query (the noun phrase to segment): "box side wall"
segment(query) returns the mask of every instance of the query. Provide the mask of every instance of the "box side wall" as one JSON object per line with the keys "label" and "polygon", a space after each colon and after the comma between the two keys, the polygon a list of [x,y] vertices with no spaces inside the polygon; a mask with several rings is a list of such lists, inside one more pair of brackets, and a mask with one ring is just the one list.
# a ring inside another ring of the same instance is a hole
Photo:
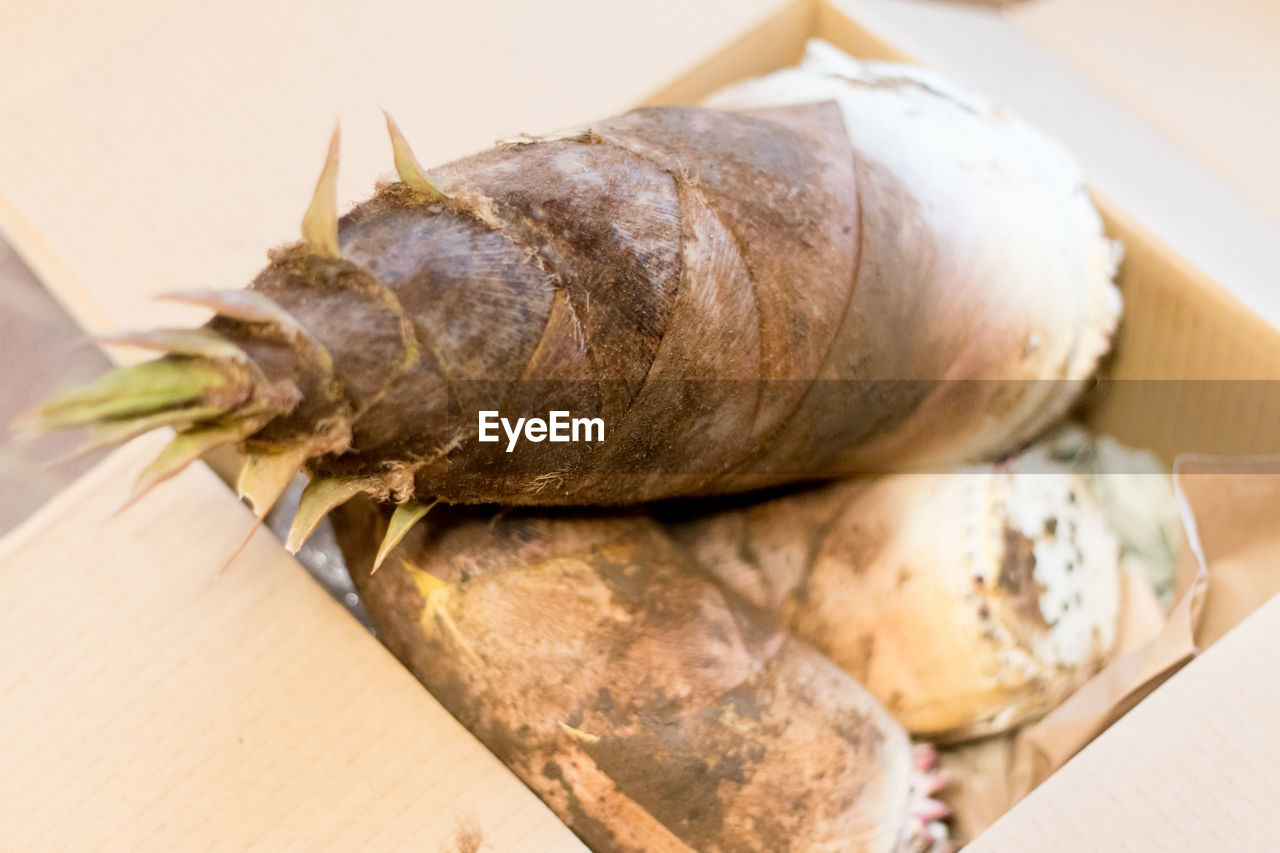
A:
{"label": "box side wall", "polygon": [[[1119,282],[1125,301],[1125,316],[1103,375],[1107,381],[1084,400],[1080,413],[1091,427],[1134,445],[1154,449],[1169,463],[1180,452],[1251,454],[1280,452],[1280,382],[1280,333],[1104,196],[1094,193],[1108,232],[1125,247]],[[818,5],[815,34],[862,58],[910,62],[910,55],[826,1]]]}
{"label": "box side wall", "polygon": [[1280,834],[1280,776],[1275,772],[1280,752],[1275,726],[1280,712],[1280,680],[1274,662],[1280,654],[1280,599],[1273,599],[1115,724],[964,849],[973,853],[1111,851],[1272,851]]}
{"label": "box side wall", "polygon": [[[0,623],[6,627],[0,645],[0,847],[7,851],[84,850],[462,850],[461,836],[479,835],[490,849],[579,853],[586,849],[546,806],[436,702],[380,644],[309,578],[207,469],[194,465],[125,512],[114,516],[138,471],[157,453],[166,436],[151,434],[116,452],[0,541]],[[232,564],[222,565],[251,530],[257,531]]]}
{"label": "box side wall", "polygon": [[694,104],[713,91],[739,80],[767,73],[778,68],[796,64],[802,56],[805,42],[815,31],[820,5],[812,0],[794,0],[756,27],[680,76],[644,100],[640,105]]}
{"label": "box side wall", "polygon": [[[373,746],[348,732],[350,791],[340,773],[332,780],[341,797],[318,796],[291,789],[256,810],[262,824],[244,826],[243,834],[272,831],[271,821],[283,810],[300,821],[351,818],[341,828],[355,836],[372,822],[386,842],[409,830],[416,799],[394,800],[384,792],[410,793],[417,778],[427,791],[434,780],[456,781],[459,762],[474,768],[476,784],[469,794],[494,825],[494,841],[516,843],[522,832],[538,833],[546,850],[573,846],[558,823],[466,735],[458,731],[426,697],[366,636],[362,644],[346,616],[320,595],[272,543],[259,543],[257,574],[248,573],[240,584],[215,587],[225,598],[238,589],[250,601],[210,602],[201,589],[158,590],[150,600],[131,595],[132,606],[153,605],[158,629],[177,630],[168,616],[183,612],[185,629],[203,625],[217,641],[240,638],[221,659],[220,680],[191,686],[216,691],[228,704],[212,755],[226,764],[210,768],[194,753],[186,754],[199,771],[232,780],[245,800],[253,796],[264,772],[286,772],[290,767],[271,765],[269,744],[276,743],[280,732],[341,731],[345,719],[356,719],[354,699],[342,707],[351,717],[308,704],[327,697],[314,686],[325,683],[325,673],[299,673],[296,661],[330,650],[346,672],[359,672],[367,680],[370,665],[393,687],[373,691],[363,684],[348,696],[395,693],[396,701],[379,703],[376,717],[359,705],[360,719],[379,734]],[[138,572],[161,581],[175,575],[149,572],[157,563],[167,570],[212,571],[210,554],[223,553],[246,520],[244,513],[205,472],[192,469],[170,494],[187,500],[178,507],[207,527],[197,549],[193,539],[157,538],[155,531],[178,530],[169,510],[151,526],[140,524],[119,530],[113,539],[97,538],[52,522],[40,526],[54,548],[31,547],[21,564],[43,566],[43,585],[29,583],[50,621],[18,635],[47,639],[51,625],[63,631],[11,668],[15,685],[36,669],[39,653],[56,654],[70,676],[40,694],[45,706],[28,703],[22,737],[35,744],[40,734],[41,755],[32,747],[32,765],[69,773],[77,758],[67,754],[70,733],[83,738],[80,757],[104,743],[150,747],[141,763],[137,753],[121,757],[121,765],[143,781],[150,767],[173,773],[183,769],[161,738],[177,738],[186,748],[210,733],[192,730],[209,708],[200,706],[201,692],[159,708],[154,715],[136,714],[148,730],[127,733],[136,740],[122,740],[119,733],[86,723],[105,711],[79,685],[122,683],[144,671],[177,693],[188,683],[170,681],[173,672],[199,677],[182,654],[209,655],[208,644],[166,644],[161,658],[147,641],[149,625],[141,615],[125,629],[102,607],[111,597],[93,584],[112,584],[117,591]],[[1122,279],[1130,309],[1110,371],[1116,378],[1231,377],[1273,378],[1280,365],[1280,341],[1275,331],[1102,200],[1112,232],[1125,241],[1129,253]],[[820,35],[858,55],[883,59],[905,58],[886,41],[855,23],[833,6],[806,0],[782,8],[769,20],[661,89],[646,102],[692,101],[721,84],[745,74],[762,72],[793,61],[806,34]],[[1280,411],[1253,402],[1191,397],[1185,383],[1169,386],[1178,392],[1152,400],[1138,395],[1143,385],[1125,383],[1091,404],[1088,414],[1094,424],[1134,442],[1156,446],[1168,455],[1195,438],[1228,442],[1247,433],[1241,426],[1250,417],[1255,435],[1279,434]],[[92,327],[107,328],[148,316],[138,302],[143,292],[174,286],[158,265],[143,289],[121,275],[109,276],[103,289],[86,296],[70,288],[63,293],[82,306],[101,306],[101,316],[84,307],[80,315]],[[48,798],[33,788],[29,796],[5,798],[15,822],[30,818],[20,804],[52,805],[54,811],[80,788],[98,799],[98,816],[120,811],[111,801],[114,788],[91,775],[67,781],[52,772],[46,777]],[[239,805],[213,786],[193,783],[188,814],[175,814],[165,824],[176,838],[183,826],[207,826],[215,808],[232,815]],[[141,464],[132,456],[120,456],[120,462],[67,497],[66,516],[102,510],[86,498],[112,496],[102,481],[122,478]],[[227,750],[240,727],[232,711],[248,717],[261,752],[241,760]],[[99,836],[105,824],[83,808],[59,817],[80,840]],[[63,270],[61,253],[50,246],[42,272],[79,286],[84,280],[84,264]],[[309,113],[306,126],[291,132],[302,139],[323,138],[332,114],[328,105]],[[297,212],[291,209],[260,220],[262,233],[294,234]],[[305,199],[315,172],[310,161],[285,183],[289,191],[273,194]],[[385,140],[369,138],[351,146],[357,162],[385,160]],[[440,836],[450,835],[455,803],[443,794],[435,811]],[[240,280],[230,266],[204,283],[221,285]],[[434,713],[440,728],[430,730],[404,722]],[[194,565],[184,566],[154,549],[165,543]],[[117,629],[128,641],[129,658],[116,656]],[[312,715],[282,714],[292,703],[306,705]],[[236,633],[234,621],[217,622],[225,612],[246,625],[245,633]],[[279,687],[275,692],[259,693],[254,677]],[[292,645],[274,645],[272,632],[293,637]],[[250,658],[270,653],[278,670]],[[474,122],[476,137],[491,132],[486,121]],[[156,793],[155,808],[168,801],[168,789]],[[283,626],[312,626],[309,632],[282,631]],[[65,595],[59,599],[49,584],[65,584]],[[259,264],[257,241],[252,241],[252,268]],[[291,141],[280,150],[298,151],[305,147]],[[68,611],[69,601],[84,609],[83,616]],[[49,719],[56,710],[62,728],[51,727]],[[187,609],[164,610],[175,601],[185,602]],[[243,695],[255,702],[242,708],[235,703]],[[138,152],[139,171],[152,161]],[[122,294],[114,308],[104,296]],[[77,103],[68,100],[64,111],[71,116]],[[116,760],[105,753],[94,766]],[[271,131],[289,131],[280,123],[268,126]],[[46,231],[43,226],[32,231],[33,241]],[[108,571],[102,552],[119,571]],[[439,770],[438,762],[453,763],[449,771]],[[430,835],[418,834],[413,840],[428,843]],[[255,150],[256,161],[274,160]],[[252,578],[270,577],[270,588]],[[370,176],[376,169],[366,164],[361,173]],[[504,786],[502,795],[494,796],[494,785]],[[537,849],[525,839],[521,849]],[[91,657],[108,655],[107,664]],[[420,136],[429,139],[425,121]],[[85,630],[87,621],[101,630]],[[73,658],[83,647],[85,659]]]}
{"label": "box side wall", "polygon": [[[1125,254],[1119,277],[1126,310],[1113,353],[1103,369],[1104,382],[1085,397],[1079,413],[1092,427],[1134,445],[1151,448],[1169,462],[1180,452],[1253,453],[1280,452],[1280,381],[1280,333],[1141,226],[1109,199],[1094,193],[1109,233],[1123,245]],[[910,62],[906,53],[829,2],[800,2],[657,93],[649,102],[695,102],[731,80],[767,72],[794,62],[806,38],[817,36],[860,58]]]}
{"label": "box side wall", "polygon": [[1091,425],[1135,445],[1156,449],[1167,461],[1182,452],[1249,454],[1280,453],[1280,333],[1104,198],[1098,201],[1109,232],[1125,246],[1120,279],[1126,309],[1113,354],[1103,373],[1109,380],[1084,410]]}

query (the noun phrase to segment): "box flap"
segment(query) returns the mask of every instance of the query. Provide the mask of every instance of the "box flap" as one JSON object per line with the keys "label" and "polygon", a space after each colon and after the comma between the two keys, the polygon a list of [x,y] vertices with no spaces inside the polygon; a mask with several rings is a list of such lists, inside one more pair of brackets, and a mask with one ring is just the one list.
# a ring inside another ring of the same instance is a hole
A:
{"label": "box flap", "polygon": [[965,849],[977,853],[985,851],[1178,850],[1271,850],[1280,834],[1280,773],[1280,743],[1275,730],[1280,711],[1280,599],[1275,597],[1137,706]]}
{"label": "box flap", "polygon": [[581,844],[548,809],[431,698],[401,665],[295,564],[263,528],[223,574],[219,569],[254,522],[206,467],[196,465],[117,517],[107,519],[141,465],[157,451],[157,434],[128,446],[91,471],[0,543],[0,624],[5,625],[0,675],[5,721],[0,727],[0,816],[6,849],[181,850],[197,839],[206,848],[281,850],[301,843],[308,849],[445,849],[459,833],[476,832],[496,850],[581,850]]}

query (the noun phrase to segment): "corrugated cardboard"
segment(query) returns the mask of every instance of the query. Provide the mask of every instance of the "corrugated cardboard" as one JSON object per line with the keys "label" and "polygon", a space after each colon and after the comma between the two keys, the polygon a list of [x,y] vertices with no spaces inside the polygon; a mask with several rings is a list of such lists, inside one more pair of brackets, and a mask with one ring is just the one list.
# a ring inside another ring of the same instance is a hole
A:
{"label": "corrugated cardboard", "polygon": [[1261,851],[1274,849],[1280,826],[1280,778],[1275,771],[1280,752],[1274,724],[1280,713],[1280,598],[1273,598],[1249,616],[1257,601],[1273,595],[1280,584],[1280,539],[1276,535],[1276,519],[1280,517],[1280,458],[1221,460],[1187,457],[1180,461],[1177,476],[1197,559],[1213,577],[1195,641],[1214,645],[1117,722],[997,822],[969,848],[980,851],[1177,850]]}
{"label": "corrugated cardboard", "polygon": [[110,519],[140,466],[157,451],[164,436],[149,436],[115,454],[5,538],[0,546],[3,638],[0,642],[0,848],[7,850],[262,850],[447,849],[459,834],[476,833],[496,850],[581,850],[575,837],[280,549],[264,528],[259,530],[239,559],[220,575],[219,568],[254,523],[207,467],[192,467],[156,497]]}
{"label": "corrugated cardboard", "polygon": [[[335,114],[344,117],[343,200],[359,199],[391,164],[375,103],[391,107],[427,163],[458,154],[515,131],[547,129],[647,101],[693,100],[724,81],[790,63],[813,33],[863,56],[898,57],[909,38],[879,6],[857,21],[827,3],[744,0],[717,2],[488,4],[482,16],[465,4],[325,4],[138,0],[101,11],[81,2],[51,16],[44,3],[7,4],[0,33],[0,227],[83,324],[95,332],[188,318],[145,298],[166,289],[239,286],[262,264],[263,247],[293,238]],[[123,450],[0,545],[6,589],[0,689],[15,714],[0,729],[0,822],[5,846],[167,848],[205,837],[226,847],[359,846],[436,848],[473,816],[494,849],[555,849],[573,843],[567,833],[262,534],[222,580],[212,580],[220,560],[243,532],[249,516],[206,470],[190,471],[108,526],[97,520],[151,446]],[[1206,837],[1248,840],[1249,800],[1203,797],[1208,763],[1251,784],[1274,765],[1276,741],[1253,708],[1273,714],[1280,686],[1243,678],[1276,637],[1280,614],[1272,604],[1169,683],[1003,820],[985,842],[1000,850],[1040,849],[1051,831],[1094,847],[1145,849],[1124,828],[1207,821]],[[1280,335],[1223,288],[1156,239],[1128,214],[1134,183],[1097,181],[1110,225],[1129,246],[1123,279],[1128,311],[1111,374],[1123,378],[1278,378]],[[1094,424],[1162,452],[1252,448],[1280,433],[1280,409],[1220,383],[1168,387],[1125,382],[1096,402]],[[1135,813],[1125,826],[1094,821],[1074,836],[1052,821],[1097,810],[1107,793]],[[1245,747],[1230,742],[1233,720],[1266,742]],[[1183,696],[1208,686],[1240,701],[1208,703]],[[1110,115],[1074,89],[1080,117]],[[1205,753],[1181,738],[1191,730],[1222,748]],[[1168,798],[1123,788],[1140,777]],[[1132,722],[1139,713],[1158,715],[1169,727]],[[1090,773],[1114,774],[1105,791]]]}
{"label": "corrugated cardboard", "polygon": [[1275,660],[1280,653],[1280,600],[1273,600],[1122,719],[967,848],[977,851],[1070,851],[1093,850],[1164,851],[1262,851],[1274,849],[1280,821],[1275,805],[1280,795],[1275,769],[1280,758],[1274,724],[1280,713],[1280,682],[1276,678]]}

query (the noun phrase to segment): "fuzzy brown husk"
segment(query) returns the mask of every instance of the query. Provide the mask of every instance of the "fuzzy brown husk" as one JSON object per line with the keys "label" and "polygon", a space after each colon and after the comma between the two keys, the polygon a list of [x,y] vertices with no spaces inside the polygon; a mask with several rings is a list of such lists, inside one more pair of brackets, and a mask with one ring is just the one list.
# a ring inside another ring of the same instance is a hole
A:
{"label": "fuzzy brown husk", "polygon": [[[305,403],[255,436],[269,446],[306,439],[324,418],[341,420],[350,432],[349,447],[308,465],[319,476],[370,478],[370,491],[451,501],[515,504],[626,504],[669,496],[737,491],[772,482],[949,462],[948,442],[965,444],[950,455],[999,452],[1010,438],[999,430],[975,446],[972,433],[1018,403],[1017,388],[998,382],[962,386],[942,379],[1021,378],[1016,362],[1027,331],[990,325],[978,340],[941,312],[966,311],[983,300],[930,268],[928,258],[899,258],[897,235],[919,229],[910,193],[851,150],[838,108],[829,102],[739,114],[692,108],[647,108],[593,124],[587,132],[497,148],[432,171],[451,199],[428,199],[399,184],[391,185],[341,219],[341,260],[283,251],[251,286],[287,309],[333,356],[339,394],[334,395],[302,344],[264,340],[259,327],[219,319],[214,326],[248,350],[271,377],[289,377],[304,390]],[[486,407],[514,417],[560,410],[605,420],[605,442],[523,445],[516,453],[476,441],[477,411]]]}
{"label": "fuzzy brown husk", "polygon": [[720,591],[643,515],[612,517],[532,515],[518,510],[503,516],[446,509],[415,530],[376,574],[370,575],[371,561],[385,526],[384,513],[361,498],[339,509],[334,519],[354,580],[382,639],[444,705],[549,804],[594,849],[600,851],[777,851],[823,849],[886,851],[901,849],[909,820],[910,752],[905,733],[864,690],[814,650],[779,633],[747,606]]}

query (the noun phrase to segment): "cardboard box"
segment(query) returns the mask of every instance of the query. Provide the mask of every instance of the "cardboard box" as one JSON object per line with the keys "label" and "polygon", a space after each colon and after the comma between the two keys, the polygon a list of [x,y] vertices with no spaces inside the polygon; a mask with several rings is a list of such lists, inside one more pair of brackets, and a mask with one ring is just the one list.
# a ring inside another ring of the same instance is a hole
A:
{"label": "cardboard box", "polygon": [[1147,230],[1215,280],[1271,324],[1280,326],[1280,299],[1272,271],[1280,266],[1280,221],[1275,214],[1276,162],[1271,153],[1280,137],[1265,91],[1280,72],[1270,48],[1280,30],[1280,13],[1273,4],[1234,0],[1214,4],[1212,13],[1191,0],[1034,0],[997,15],[960,4],[925,0],[839,0],[853,18],[923,64],[936,67],[1054,135],[1085,165],[1091,183]]}
{"label": "cardboard box", "polygon": [[[386,0],[353,8],[316,4],[138,0],[103,13],[85,5],[59,13],[35,3],[6,10],[13,26],[0,27],[0,112],[0,227],[85,328],[98,331],[192,319],[146,298],[177,287],[240,285],[262,264],[262,248],[293,238],[335,111],[346,117],[341,197],[360,198],[390,165],[373,103],[392,107],[426,163],[460,154],[512,133],[566,125],[644,102],[691,102],[722,83],[794,62],[807,36],[820,35],[857,56],[900,59],[892,28],[877,30],[829,3],[738,0],[697,5],[675,0],[613,6],[559,0],[479,15],[465,4],[429,6]],[[495,850],[580,849],[575,839],[264,534],[225,575],[221,560],[251,526],[249,514],[208,470],[191,469],[116,520],[103,518],[156,443],[145,439],[118,452],[0,543],[0,620],[6,627],[0,657],[0,846],[18,849],[174,849],[191,844],[220,849],[440,848],[476,833]],[[1261,849],[1280,832],[1275,773],[1280,692],[1271,664],[1280,650],[1280,606],[1272,601],[1171,680],[993,827],[974,849]],[[1280,434],[1280,401],[1224,380],[1278,378],[1280,333],[1110,202],[1107,183],[1097,184],[1109,228],[1128,248],[1122,278],[1127,310],[1111,372],[1114,382],[1089,410],[1095,427],[1163,452],[1271,450]]]}

